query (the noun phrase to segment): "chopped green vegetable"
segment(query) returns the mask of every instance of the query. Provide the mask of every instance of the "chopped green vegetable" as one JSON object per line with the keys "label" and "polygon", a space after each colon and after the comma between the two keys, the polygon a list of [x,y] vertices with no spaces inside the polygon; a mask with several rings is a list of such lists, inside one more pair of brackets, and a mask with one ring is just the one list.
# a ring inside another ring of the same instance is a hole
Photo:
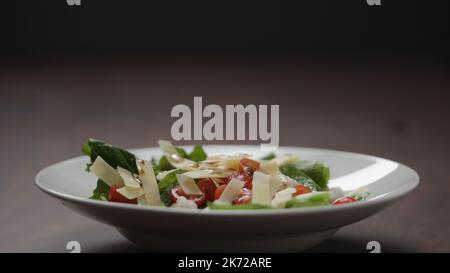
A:
{"label": "chopped green vegetable", "polygon": [[279,168],[282,173],[297,181],[298,182],[307,187],[312,191],[321,191],[322,189],[317,183],[306,174],[303,170],[299,169],[296,165],[292,164],[285,164],[287,165],[283,165]]}
{"label": "chopped green vegetable", "polygon": [[108,201],[108,196],[110,188],[106,183],[99,179],[97,182],[97,185],[94,191],[93,190],[93,195],[89,198],[95,200]]}
{"label": "chopped green vegetable", "polygon": [[166,206],[171,206],[172,202],[172,199],[170,195],[170,189],[168,189],[160,193],[161,200],[165,205]]}
{"label": "chopped green vegetable", "polygon": [[175,147],[175,149],[179,157],[180,156],[182,158],[188,158],[188,154],[187,153],[183,148]]}
{"label": "chopped green vegetable", "polygon": [[99,155],[108,164],[115,169],[119,166],[135,174],[139,173],[138,172],[136,164],[136,157],[132,153],[97,140],[91,139],[83,146],[82,152],[90,157],[91,163],[87,166],[89,167]]}
{"label": "chopped green vegetable", "polygon": [[319,161],[300,161],[300,162],[296,164],[296,167],[303,171],[303,172],[317,183],[320,187],[320,188],[324,190],[327,189],[327,185],[328,181],[330,178],[330,173],[329,168]]}
{"label": "chopped green vegetable", "polygon": [[162,156],[159,161],[158,166],[158,171],[166,171],[174,169],[174,168],[169,162],[166,157],[167,156]]}
{"label": "chopped green vegetable", "polygon": [[198,144],[196,145],[195,145],[193,150],[192,151],[188,156],[188,160],[189,159],[193,161],[198,162],[203,161],[207,159],[207,155],[202,146],[203,145]]}
{"label": "chopped green vegetable", "polygon": [[349,196],[359,201],[362,201],[367,200],[368,196],[370,195],[369,192],[363,192],[365,193],[360,193],[352,194]]}
{"label": "chopped green vegetable", "polygon": [[258,209],[273,209],[273,207],[265,205],[255,204],[248,203],[232,205],[209,203],[208,206],[210,209],[223,210],[239,210]]}
{"label": "chopped green vegetable", "polygon": [[276,158],[276,154],[274,153],[270,153],[266,155],[262,157],[261,156],[261,160],[271,160],[275,158]]}
{"label": "chopped green vegetable", "polygon": [[170,206],[171,205],[170,190],[174,187],[178,185],[178,182],[176,176],[178,174],[184,173],[186,171],[179,169],[176,170],[167,174],[158,184],[159,189],[161,198],[164,203],[168,206]]}
{"label": "chopped green vegetable", "polygon": [[285,207],[288,208],[310,207],[321,206],[330,205],[330,194],[327,192],[321,192],[319,193],[305,194],[305,196],[299,195],[298,197],[294,198],[287,202]]}

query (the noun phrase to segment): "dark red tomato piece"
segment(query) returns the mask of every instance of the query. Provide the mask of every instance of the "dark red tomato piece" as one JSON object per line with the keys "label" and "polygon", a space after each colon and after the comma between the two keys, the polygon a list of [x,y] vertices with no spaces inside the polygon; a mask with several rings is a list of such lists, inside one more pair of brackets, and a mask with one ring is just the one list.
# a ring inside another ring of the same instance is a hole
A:
{"label": "dark red tomato piece", "polygon": [[216,180],[215,180],[219,185],[228,184],[229,180],[229,177],[226,177],[222,178],[216,178]]}
{"label": "dark red tomato piece", "polygon": [[312,191],[308,188],[302,185],[298,185],[295,187],[296,191],[293,195],[293,196],[297,196],[303,194],[311,192]]}
{"label": "dark red tomato piece", "polygon": [[210,201],[211,202],[215,200],[215,192],[217,187],[211,179],[202,179],[196,184],[205,195],[205,197],[206,201]]}
{"label": "dark red tomato piece", "polygon": [[232,203],[235,204],[240,204],[251,203],[251,199],[252,195],[251,190],[246,188],[242,188],[239,195],[236,199],[234,199]]}
{"label": "dark red tomato piece", "polygon": [[110,187],[110,188],[108,196],[108,200],[112,202],[126,203],[133,204],[137,204],[137,199],[131,199],[131,200],[125,197],[117,191],[118,187],[114,185]]}
{"label": "dark red tomato piece", "polygon": [[185,193],[180,186],[178,186],[171,189],[171,198],[173,203],[177,202],[178,198],[179,198],[182,196],[189,200],[193,200],[197,205],[197,207],[201,208],[202,207],[206,204],[205,194],[199,195],[190,195]]}
{"label": "dark red tomato piece", "polygon": [[246,158],[244,158],[240,161],[239,166],[239,173],[246,174],[246,175],[252,177],[254,172],[260,169],[260,163],[254,160]]}
{"label": "dark red tomato piece", "polygon": [[349,196],[344,196],[346,197],[342,197],[337,199],[333,202],[333,205],[337,205],[350,203],[357,202],[358,200],[354,198]]}
{"label": "dark red tomato piece", "polygon": [[222,194],[224,190],[227,185],[225,183],[224,185],[220,185],[215,191],[214,198],[215,200],[219,199]]}

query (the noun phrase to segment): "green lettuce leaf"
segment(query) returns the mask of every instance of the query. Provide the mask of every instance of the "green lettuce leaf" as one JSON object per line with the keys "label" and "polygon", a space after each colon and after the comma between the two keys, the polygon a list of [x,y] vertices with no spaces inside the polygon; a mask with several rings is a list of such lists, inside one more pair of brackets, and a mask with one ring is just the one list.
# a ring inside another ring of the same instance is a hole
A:
{"label": "green lettuce leaf", "polygon": [[303,196],[301,195],[297,197],[292,199],[286,203],[286,208],[291,208],[308,207],[323,206],[330,205],[330,194],[327,192],[322,192],[320,193],[313,193],[312,195],[304,194],[308,196]]}
{"label": "green lettuce leaf", "polygon": [[136,159],[135,155],[125,150],[113,146],[100,141],[99,140],[89,139],[89,141],[83,146],[82,151],[85,155],[90,156],[91,162],[88,167],[93,163],[98,156],[99,156],[105,160],[105,162],[115,169],[119,166],[133,173],[137,174],[138,172],[136,164]]}
{"label": "green lettuce leaf", "polygon": [[261,156],[261,160],[271,160],[275,158],[276,158],[276,154],[274,153],[270,153],[266,155],[262,157]]}
{"label": "green lettuce leaf", "polygon": [[176,170],[167,174],[160,182],[159,180],[158,186],[161,198],[161,199],[166,206],[170,206],[172,202],[170,196],[170,190],[174,187],[178,185],[178,182],[176,176],[178,174],[184,173],[186,171],[179,169]]}
{"label": "green lettuce leaf", "polygon": [[198,144],[196,145],[195,145],[191,153],[189,154],[187,158],[193,161],[198,162],[203,161],[207,159],[207,155],[202,146],[203,145]]}
{"label": "green lettuce leaf", "polygon": [[179,157],[180,156],[182,158],[188,158],[188,154],[187,153],[184,149],[179,147],[175,147],[175,149]]}
{"label": "green lettuce leaf", "polygon": [[317,183],[306,174],[303,170],[299,169],[296,165],[292,164],[288,164],[280,166],[280,170],[283,174],[288,176],[308,188],[312,191],[321,191],[322,189]]}
{"label": "green lettuce leaf", "polygon": [[93,195],[89,198],[95,200],[107,201],[110,188],[106,183],[99,179],[97,182],[97,185],[94,191],[93,190]]}
{"label": "green lettuce leaf", "polygon": [[328,180],[330,179],[330,172],[329,168],[319,161],[300,161],[300,162],[296,164],[296,167],[303,171],[305,174],[315,181],[316,185],[317,183],[321,189],[327,189]]}

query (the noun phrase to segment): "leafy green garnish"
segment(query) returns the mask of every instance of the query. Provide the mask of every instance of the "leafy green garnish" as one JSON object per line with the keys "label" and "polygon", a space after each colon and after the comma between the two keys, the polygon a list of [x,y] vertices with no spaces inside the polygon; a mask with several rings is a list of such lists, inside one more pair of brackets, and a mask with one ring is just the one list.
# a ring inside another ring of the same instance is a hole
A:
{"label": "leafy green garnish", "polygon": [[261,156],[261,160],[271,160],[275,158],[276,158],[276,154],[274,153],[270,153],[266,155],[262,157]]}
{"label": "leafy green garnish", "polygon": [[267,205],[253,204],[248,203],[242,204],[231,205],[221,204],[209,203],[208,206],[210,209],[221,210],[240,210],[259,209],[273,209],[273,207]]}
{"label": "leafy green garnish", "polygon": [[207,159],[207,155],[202,146],[203,145],[198,144],[196,145],[195,145],[191,153],[189,154],[187,158],[193,161],[198,162],[203,161]]}
{"label": "leafy green garnish", "polygon": [[97,185],[94,191],[93,190],[93,195],[89,198],[95,200],[107,201],[110,188],[106,183],[99,179],[97,182]]}
{"label": "leafy green garnish", "polygon": [[181,169],[177,169],[167,174],[158,184],[158,186],[162,201],[168,206],[170,206],[172,202],[170,196],[170,190],[174,187],[178,185],[178,182],[176,176],[178,174],[184,173],[185,171]]}
{"label": "leafy green garnish", "polygon": [[310,196],[301,198],[301,194],[299,197],[291,199],[291,200],[287,202],[285,207],[288,208],[310,207],[321,206],[325,206],[330,204],[330,196],[328,192],[324,192],[322,193],[316,193]]}
{"label": "leafy green garnish", "polygon": [[360,193],[352,194],[349,196],[359,201],[363,201],[368,199],[366,198],[368,198],[370,194],[369,192],[364,192],[366,193]]}
{"label": "leafy green garnish", "polygon": [[136,164],[136,157],[131,153],[125,150],[113,146],[97,140],[89,139],[89,141],[83,146],[82,151],[84,154],[90,156],[91,162],[88,167],[93,163],[98,156],[105,160],[105,162],[115,169],[119,166],[133,173],[137,174],[138,172]]}
{"label": "leafy green garnish", "polygon": [[175,147],[175,149],[179,157],[180,156],[182,158],[188,158],[188,154],[187,153],[183,148]]}
{"label": "leafy green garnish", "polygon": [[320,188],[325,189],[327,189],[327,185],[328,181],[330,178],[330,172],[329,168],[319,161],[301,161],[296,164],[296,167],[303,171],[304,173],[312,179],[318,184]]}
{"label": "leafy green garnish", "polygon": [[330,173],[329,168],[319,161],[301,161],[297,163],[287,164],[280,166],[280,171],[284,174],[292,178],[306,186],[312,190],[317,191],[326,190],[327,188],[328,181],[330,177]]}
{"label": "leafy green garnish", "polygon": [[323,189],[312,179],[302,170],[296,167],[296,165],[290,164],[285,164],[287,165],[283,165],[279,168],[282,173],[297,181],[298,182],[307,187],[312,191],[320,191]]}
{"label": "leafy green garnish", "polygon": [[160,193],[161,200],[165,206],[171,206],[172,204],[172,199],[170,195],[170,189],[166,190]]}
{"label": "leafy green garnish", "polygon": [[165,156],[161,156],[161,157],[158,162],[159,163],[156,163],[156,159],[153,158],[152,160],[152,164],[155,171],[155,174],[157,174],[160,172],[164,171],[168,171],[174,169],[174,168],[169,162]]}

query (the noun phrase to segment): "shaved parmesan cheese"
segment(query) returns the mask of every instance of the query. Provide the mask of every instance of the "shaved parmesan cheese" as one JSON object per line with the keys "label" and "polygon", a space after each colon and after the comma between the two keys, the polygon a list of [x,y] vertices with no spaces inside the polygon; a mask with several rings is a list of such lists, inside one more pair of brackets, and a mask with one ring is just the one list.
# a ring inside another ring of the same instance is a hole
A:
{"label": "shaved parmesan cheese", "polygon": [[196,202],[192,200],[189,200],[183,196],[181,196],[176,200],[178,201],[171,206],[174,207],[181,208],[192,209],[196,209],[198,208]]}
{"label": "shaved parmesan cheese", "polygon": [[[290,187],[294,187],[299,184],[297,181],[281,173],[279,169],[278,165],[276,161],[268,161],[270,162],[265,162],[260,165],[260,170],[264,173],[269,175],[275,180],[279,182],[280,184],[290,186]],[[279,184],[278,188],[281,186]]]}
{"label": "shaved parmesan cheese", "polygon": [[217,169],[215,170],[199,170],[191,171],[183,173],[184,176],[186,176],[190,177],[194,179],[209,178],[221,178],[228,177],[233,174],[233,171],[227,170],[221,170]]}
{"label": "shaved parmesan cheese", "polygon": [[272,198],[276,193],[282,185],[282,182],[278,179],[276,179],[272,177],[270,177],[270,197]]}
{"label": "shaved parmesan cheese", "polygon": [[164,140],[159,140],[158,143],[160,147],[164,152],[164,153],[169,154],[176,154],[177,152],[175,148],[171,143],[171,142]]}
{"label": "shaved parmesan cheese", "polygon": [[161,149],[164,151],[166,159],[168,160],[171,165],[178,169],[188,170],[195,170],[199,167],[198,163],[184,158],[181,158],[178,154],[174,146],[168,141],[163,140],[159,140],[158,142]]}
{"label": "shaved parmesan cheese", "polygon": [[231,203],[234,199],[234,198],[238,196],[241,190],[245,184],[243,181],[233,178],[227,185],[221,195],[219,199],[218,199],[213,203],[222,204],[231,204]]}
{"label": "shaved parmesan cheese", "polygon": [[203,195],[203,193],[200,189],[195,182],[193,178],[186,176],[183,174],[180,174],[176,175],[178,183],[186,194],[191,195]]}
{"label": "shaved parmesan cheese", "polygon": [[139,182],[135,176],[130,172],[118,166],[117,171],[123,180],[126,187],[135,188],[141,188],[141,186]]}
{"label": "shaved parmesan cheese", "polygon": [[264,173],[269,175],[274,176],[278,175],[280,173],[278,165],[275,161],[270,161],[268,162],[264,162],[260,164],[260,171]]}
{"label": "shaved parmesan cheese", "polygon": [[255,171],[253,175],[252,190],[252,203],[265,205],[270,204],[270,203],[272,199],[270,187],[270,182],[271,178],[270,176],[258,171]]}
{"label": "shaved parmesan cheese", "polygon": [[272,206],[278,208],[283,208],[286,204],[288,201],[292,199],[293,195],[296,191],[295,188],[290,187],[276,193],[271,203]]}
{"label": "shaved parmesan cheese", "polygon": [[109,165],[99,156],[98,155],[96,159],[94,162],[90,167],[90,171],[93,173],[100,179],[110,186],[116,185],[117,186],[123,186],[123,180],[122,178],[116,170]]}
{"label": "shaved parmesan cheese", "polygon": [[176,169],[172,169],[174,170],[164,171],[160,172],[157,176],[156,174],[156,178],[159,182],[160,181],[163,179],[169,174],[174,171],[176,171]]}
{"label": "shaved parmesan cheese", "polygon": [[140,188],[132,188],[128,187],[124,186],[126,187],[118,188],[117,190],[120,194],[128,199],[135,199],[144,194],[144,191]]}
{"label": "shaved parmesan cheese", "polygon": [[141,160],[137,160],[137,165],[139,169],[139,179],[142,183],[143,190],[146,198],[147,205],[157,206],[161,205],[161,201],[160,197],[159,190],[155,175],[150,161]]}
{"label": "shaved parmesan cheese", "polygon": [[333,188],[329,188],[330,196],[331,194],[331,200],[329,201],[333,202],[337,199],[344,196],[344,193],[341,187],[331,187]]}
{"label": "shaved parmesan cheese", "polygon": [[299,157],[295,155],[287,154],[285,155],[278,156],[275,158],[271,160],[275,162],[278,166],[286,164],[296,163],[299,161]]}
{"label": "shaved parmesan cheese", "polygon": [[172,155],[166,155],[166,157],[171,165],[178,169],[182,169],[188,171],[190,171],[197,170],[199,166],[198,163],[195,162],[184,158],[180,158],[178,155],[174,154]]}
{"label": "shaved parmesan cheese", "polygon": [[285,185],[287,185],[291,187],[294,187],[298,185],[302,185],[299,182],[291,178],[290,177],[280,173],[278,176],[278,179]]}
{"label": "shaved parmesan cheese", "polygon": [[215,155],[208,157],[208,159],[203,163],[209,165],[213,167],[219,167],[225,169],[229,169],[238,170],[240,161],[244,158],[247,158],[251,156],[246,154],[241,154],[239,155]]}

